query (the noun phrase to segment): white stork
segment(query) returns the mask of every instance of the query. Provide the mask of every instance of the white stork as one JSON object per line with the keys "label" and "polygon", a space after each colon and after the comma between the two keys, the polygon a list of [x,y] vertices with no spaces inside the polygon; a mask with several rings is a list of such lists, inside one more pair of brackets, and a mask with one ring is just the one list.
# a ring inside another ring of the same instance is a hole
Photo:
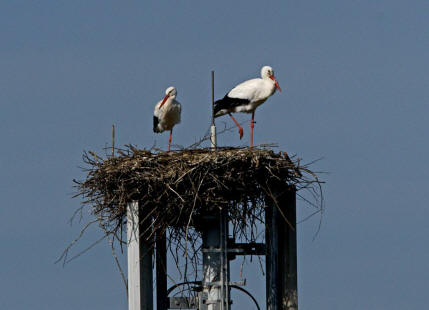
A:
{"label": "white stork", "polygon": [[172,136],[173,127],[180,122],[181,118],[181,104],[175,100],[177,93],[176,87],[171,86],[166,89],[165,93],[165,97],[157,103],[154,110],[153,125],[153,131],[156,133],[160,133],[170,129],[168,151],[170,151]]}
{"label": "white stork", "polygon": [[237,112],[252,113],[252,118],[250,126],[251,128],[251,137],[250,146],[253,147],[253,139],[254,117],[255,111],[257,107],[265,102],[275,92],[276,88],[281,91],[280,87],[274,76],[274,70],[269,66],[264,66],[261,70],[261,78],[252,79],[241,83],[228,92],[223,99],[217,100],[215,103],[214,109],[215,117],[218,117],[227,114],[231,117],[234,122],[239,129],[240,139],[243,137],[243,129],[232,115],[231,112]]}

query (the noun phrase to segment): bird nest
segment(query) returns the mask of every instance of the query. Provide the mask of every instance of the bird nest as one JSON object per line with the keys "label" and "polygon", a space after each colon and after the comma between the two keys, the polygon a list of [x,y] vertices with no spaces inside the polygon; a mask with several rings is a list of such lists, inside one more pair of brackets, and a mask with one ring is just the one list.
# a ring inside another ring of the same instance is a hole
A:
{"label": "bird nest", "polygon": [[81,181],[74,180],[78,195],[83,198],[81,210],[87,206],[111,243],[117,241],[121,244],[126,243],[126,239],[123,235],[128,203],[137,200],[146,217],[145,238],[154,241],[156,236],[166,233],[171,253],[175,253],[179,256],[192,254],[195,270],[198,263],[198,241],[204,216],[215,213],[222,209],[227,208],[233,236],[243,241],[252,242],[259,236],[258,225],[264,222],[266,200],[275,193],[281,193],[294,188],[298,193],[303,190],[309,191],[313,197],[321,197],[320,183],[316,174],[310,171],[307,165],[300,165],[300,160],[293,156],[289,157],[285,152],[275,152],[270,148],[219,148],[215,151],[208,149],[196,149],[171,152],[162,152],[138,149],[130,146],[123,150],[117,150],[117,155],[104,158],[92,152],[85,152],[83,156],[87,174],[86,179]]}

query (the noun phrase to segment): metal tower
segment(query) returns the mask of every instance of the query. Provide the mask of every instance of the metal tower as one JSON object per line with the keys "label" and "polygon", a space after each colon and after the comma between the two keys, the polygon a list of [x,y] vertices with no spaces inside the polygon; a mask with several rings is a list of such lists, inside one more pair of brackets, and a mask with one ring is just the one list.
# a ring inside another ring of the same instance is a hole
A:
{"label": "metal tower", "polygon": [[[156,236],[155,256],[156,262],[156,310],[177,309],[222,310],[230,310],[232,302],[230,296],[231,289],[238,289],[247,293],[260,309],[255,299],[243,288],[245,281],[232,282],[230,278],[230,261],[239,255],[266,255],[266,309],[271,310],[298,310],[297,289],[296,213],[296,192],[293,185],[273,193],[270,197],[266,197],[265,222],[265,243],[238,243],[229,236],[228,210],[224,209],[216,214],[207,214],[201,218],[204,222],[202,235],[203,279],[193,283],[198,289],[197,297],[168,297],[169,293],[178,286],[190,283],[181,283],[167,289],[167,267],[166,236]],[[153,310],[153,291],[152,256],[150,244],[140,235],[144,228],[151,224],[140,221],[146,218],[145,214],[141,214],[138,201],[129,202],[127,209],[128,225],[128,282],[129,310]],[[211,149],[216,152],[216,129],[212,114],[211,137]],[[212,70],[212,106],[214,101],[214,74]]]}

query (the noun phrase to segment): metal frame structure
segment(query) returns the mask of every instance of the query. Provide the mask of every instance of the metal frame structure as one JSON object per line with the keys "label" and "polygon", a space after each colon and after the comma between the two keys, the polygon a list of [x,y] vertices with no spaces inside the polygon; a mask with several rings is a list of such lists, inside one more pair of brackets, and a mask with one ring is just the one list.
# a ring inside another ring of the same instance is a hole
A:
{"label": "metal frame structure", "polygon": [[[287,191],[274,195],[275,199],[270,199],[266,209],[266,243],[237,243],[229,237],[228,228],[228,210],[224,210],[216,214],[205,217],[205,229],[202,233],[203,276],[202,282],[180,283],[167,290],[167,260],[165,235],[157,237],[155,254],[156,264],[156,310],[179,309],[222,310],[230,310],[232,302],[230,298],[231,288],[238,289],[253,297],[243,288],[245,281],[234,282],[230,281],[230,261],[239,255],[266,255],[266,310],[298,310],[297,285],[296,215],[296,195],[295,190],[292,186]],[[129,310],[153,310],[153,281],[152,258],[148,243],[139,234],[144,224],[139,219],[145,218],[138,207],[138,202],[128,203],[128,276]],[[199,292],[197,297],[167,297],[178,285],[193,284],[197,286]]]}
{"label": "metal frame structure", "polygon": [[[231,282],[230,277],[230,262],[238,255],[266,255],[266,310],[298,310],[297,285],[296,213],[296,189],[291,185],[288,189],[272,193],[272,197],[267,197],[267,203],[265,217],[266,226],[265,233],[265,243],[235,243],[235,240],[229,238],[228,210],[224,209],[217,214],[211,214],[204,217],[205,223],[202,236],[203,276],[202,282],[189,282],[177,284],[167,290],[167,268],[166,235],[156,236],[156,310],[176,309],[223,310],[231,310],[230,288],[239,289],[250,296],[259,310],[259,306],[253,296],[240,286],[245,286],[245,281]],[[153,310],[153,285],[152,256],[149,243],[141,234],[150,223],[148,217],[140,210],[138,202],[134,201],[127,205],[128,275],[128,292],[129,310]],[[193,283],[199,287],[199,292],[197,297],[167,297],[177,286]],[[214,71],[212,71],[212,104],[211,149],[216,152],[216,129],[214,121]]]}

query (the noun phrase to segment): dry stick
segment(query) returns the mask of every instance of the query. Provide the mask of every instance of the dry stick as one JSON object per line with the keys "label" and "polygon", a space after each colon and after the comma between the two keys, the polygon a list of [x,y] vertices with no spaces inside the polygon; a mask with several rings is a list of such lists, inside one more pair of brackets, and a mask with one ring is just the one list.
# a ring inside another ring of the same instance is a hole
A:
{"label": "dry stick", "polygon": [[320,209],[315,211],[314,212],[307,216],[303,219],[298,221],[297,224],[300,224],[308,220],[315,215],[323,211]]}
{"label": "dry stick", "polygon": [[[83,210],[84,206],[79,207],[75,212],[74,212],[72,216],[69,220],[70,221],[68,221],[71,226],[74,220],[78,213],[79,215],[80,213],[79,220],[79,224],[83,218]],[[75,197],[74,195],[73,198]]]}
{"label": "dry stick", "polygon": [[[128,298],[128,282],[121,267],[117,256],[114,247],[113,243],[113,239],[108,239],[108,242],[111,248],[112,252],[112,254],[116,263],[118,269],[120,273],[126,290],[127,296]],[[105,232],[107,236],[109,233],[106,228],[102,223],[101,226],[100,225]]]}
{"label": "dry stick", "polygon": [[181,194],[179,194],[172,188],[171,187],[169,184],[166,184],[169,189],[173,192],[180,198],[182,202],[186,202],[185,201],[180,195]]}
{"label": "dry stick", "polygon": [[112,157],[114,156],[115,142],[115,127],[112,123]]}
{"label": "dry stick", "polygon": [[79,257],[91,249],[96,245],[106,238],[107,238],[107,235],[105,235],[101,237],[101,238],[94,242],[89,246],[77,254],[75,255],[71,258],[64,262],[65,263],[63,264],[68,263]]}
{"label": "dry stick", "polygon": [[[191,223],[192,215],[193,213],[195,208],[196,202],[198,195],[199,190],[203,182],[206,175],[207,175],[208,171],[206,171],[206,172],[202,178],[199,185],[197,190],[195,192],[194,200],[192,210],[190,214],[186,228],[185,240],[185,244],[186,244],[188,236],[188,232],[190,221]],[[191,181],[194,188],[195,191],[195,188],[193,182]],[[185,253],[186,255],[187,253],[187,247]]]}
{"label": "dry stick", "polygon": [[278,210],[282,216],[293,232],[295,232],[295,229],[288,219],[286,217],[279,206],[276,199],[272,193],[269,187],[268,186],[268,191],[261,186],[269,195],[272,199],[276,206]]}
{"label": "dry stick", "polygon": [[85,226],[80,232],[78,236],[78,237],[75,238],[63,252],[61,255],[55,262],[56,263],[64,259],[63,263],[63,267],[65,265],[69,250],[78,242],[83,235],[87,228],[94,223],[98,221],[98,219],[91,221],[85,225]]}

